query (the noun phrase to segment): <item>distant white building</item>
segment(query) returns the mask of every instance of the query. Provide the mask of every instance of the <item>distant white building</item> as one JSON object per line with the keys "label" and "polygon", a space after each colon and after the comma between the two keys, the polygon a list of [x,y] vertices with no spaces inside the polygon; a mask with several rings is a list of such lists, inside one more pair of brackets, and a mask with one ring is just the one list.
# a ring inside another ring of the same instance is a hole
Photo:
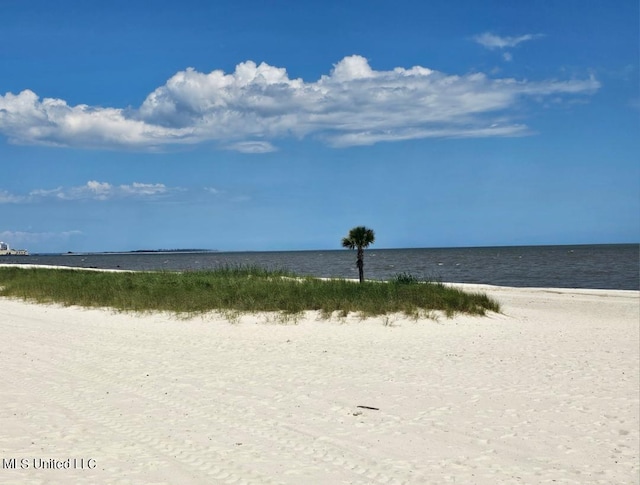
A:
{"label": "distant white building", "polygon": [[0,241],[0,256],[5,255],[28,255],[28,251],[23,249],[12,250],[9,245],[10,244]]}

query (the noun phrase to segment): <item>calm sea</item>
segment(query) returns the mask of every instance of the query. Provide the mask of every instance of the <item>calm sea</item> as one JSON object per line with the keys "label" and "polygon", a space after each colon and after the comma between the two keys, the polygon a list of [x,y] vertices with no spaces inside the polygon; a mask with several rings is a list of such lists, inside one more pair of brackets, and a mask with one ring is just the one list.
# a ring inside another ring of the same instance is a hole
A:
{"label": "calm sea", "polygon": [[[370,248],[365,251],[365,278],[387,280],[402,272],[410,273],[417,277],[446,282],[475,283],[522,287],[556,287],[563,288],[640,289],[640,245],[636,244],[614,245],[536,246],[424,249],[378,249]],[[193,270],[210,269],[225,265],[256,265],[272,269],[286,269],[302,275],[356,278],[355,251],[341,250],[317,250],[311,251],[261,252],[119,253],[34,255],[18,257],[0,257],[0,263],[45,264],[79,267],[142,270]]]}

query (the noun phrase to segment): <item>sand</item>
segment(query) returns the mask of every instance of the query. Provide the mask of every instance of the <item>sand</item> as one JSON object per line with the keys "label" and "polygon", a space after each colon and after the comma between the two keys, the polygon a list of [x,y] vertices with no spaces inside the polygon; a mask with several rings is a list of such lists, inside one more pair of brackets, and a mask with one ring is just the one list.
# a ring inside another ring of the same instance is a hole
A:
{"label": "sand", "polygon": [[216,315],[184,320],[162,314],[140,315],[32,304],[0,297],[0,483],[13,484],[404,484],[633,484],[639,482],[639,338],[640,292],[636,291],[529,289],[476,286],[501,302],[504,313],[486,316],[416,321],[395,316],[389,319],[320,321],[312,312],[295,322],[280,323],[259,315],[230,322]]}

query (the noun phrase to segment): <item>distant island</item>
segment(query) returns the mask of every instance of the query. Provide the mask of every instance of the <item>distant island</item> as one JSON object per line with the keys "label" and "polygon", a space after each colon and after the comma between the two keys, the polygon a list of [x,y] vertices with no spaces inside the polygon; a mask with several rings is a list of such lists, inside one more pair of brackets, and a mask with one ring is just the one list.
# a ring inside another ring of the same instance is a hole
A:
{"label": "distant island", "polygon": [[175,253],[179,252],[180,253],[191,253],[198,252],[196,253],[205,252],[216,252],[219,250],[213,249],[199,249],[187,248],[185,249],[142,249],[130,251],[132,253]]}
{"label": "distant island", "polygon": [[208,249],[186,248],[179,248],[177,249],[141,249],[126,251],[115,251],[93,252],[77,252],[69,251],[63,254],[69,255],[90,254],[115,254],[154,253],[199,253],[218,252],[218,249]]}

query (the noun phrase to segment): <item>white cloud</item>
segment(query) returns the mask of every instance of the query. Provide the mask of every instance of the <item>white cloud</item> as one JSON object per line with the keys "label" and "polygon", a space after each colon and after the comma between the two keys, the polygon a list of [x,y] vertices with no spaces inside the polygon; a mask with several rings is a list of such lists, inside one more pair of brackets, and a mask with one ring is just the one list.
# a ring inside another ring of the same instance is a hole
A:
{"label": "white cloud", "polygon": [[[511,136],[528,132],[527,128],[510,115],[522,100],[540,101],[543,96],[561,97],[593,94],[601,85],[593,78],[582,80],[537,82],[507,78],[491,78],[482,73],[450,75],[419,66],[382,71],[373,70],[365,58],[355,55],[346,57],[336,64],[330,73],[313,82],[289,78],[285,69],[249,61],[239,64],[231,75],[218,70],[203,74],[190,68],[176,74],[149,95],[138,109],[104,108],[84,105],[70,106],[63,100],[39,97],[30,90],[0,96],[0,129],[13,143],[42,144],[91,148],[155,149],[166,145],[207,142],[217,142],[220,147],[251,153],[263,153],[276,150],[272,142],[280,138],[314,136],[335,147],[438,136]],[[489,47],[502,48],[515,45],[536,36],[504,37],[484,34],[475,40]],[[98,197],[113,193],[114,188],[95,186],[82,189]],[[502,124],[502,130],[490,129],[498,118]]]}
{"label": "white cloud", "polygon": [[238,142],[227,146],[226,148],[230,150],[237,151],[243,153],[265,153],[272,152],[278,150],[272,144],[268,142],[258,141],[247,141],[245,142]]}
{"label": "white cloud", "polygon": [[523,42],[536,39],[545,36],[542,34],[527,34],[515,37],[511,37],[509,36],[503,37],[488,32],[475,36],[474,40],[478,43],[489,49],[503,49],[509,47],[514,47]]}
{"label": "white cloud", "polygon": [[55,196],[61,199],[70,200],[86,199],[103,200],[118,198],[127,198],[134,197],[138,198],[161,195],[167,193],[168,189],[164,184],[153,184],[139,183],[135,182],[130,185],[112,185],[106,182],[90,181],[83,186],[75,187],[65,190],[57,188]]}
{"label": "white cloud", "polygon": [[525,125],[512,124],[508,125],[502,125],[495,123],[490,126],[474,128],[449,130],[445,129],[424,130],[414,129],[408,129],[403,131],[387,132],[377,131],[343,135],[334,137],[331,141],[332,146],[341,147],[363,145],[371,145],[378,142],[385,141],[393,141],[428,138],[473,138],[522,136],[532,133]]}
{"label": "white cloud", "polygon": [[77,230],[71,230],[73,231],[53,232],[37,232],[15,231],[6,231],[0,232],[0,240],[7,242],[14,248],[19,248],[50,241],[67,241],[73,237],[82,234],[82,232]]}
{"label": "white cloud", "polygon": [[369,65],[367,60],[363,57],[359,56],[350,56],[345,58],[335,65],[331,76],[334,80],[342,82],[345,81],[350,81],[360,79],[372,78],[376,75]]}
{"label": "white cloud", "polygon": [[5,190],[0,190],[0,204],[17,203],[23,202],[24,198],[25,197],[18,196],[10,193]]}
{"label": "white cloud", "polygon": [[90,181],[84,185],[66,188],[60,187],[53,189],[35,189],[30,191],[28,195],[19,195],[11,194],[6,191],[0,191],[0,204],[13,203],[26,203],[35,202],[40,200],[53,199],[69,201],[78,200],[98,200],[102,201],[111,199],[134,198],[148,198],[161,196],[181,189],[175,188],[169,188],[162,184],[134,183],[130,185],[122,185],[116,186],[106,182]]}
{"label": "white cloud", "polygon": [[150,184],[134,182],[132,185],[120,185],[117,190],[120,194],[126,196],[143,197],[161,195],[168,193],[169,189],[163,184]]}
{"label": "white cloud", "polygon": [[40,100],[36,94],[30,90],[25,90],[17,95],[10,93],[0,97],[0,131],[7,135],[10,140],[18,143],[84,147],[91,148],[134,148],[138,147],[147,148],[165,144],[173,140],[188,139],[189,130],[172,130],[150,125],[129,116],[124,109],[92,107],[86,105],[68,106],[64,100],[48,98]]}

